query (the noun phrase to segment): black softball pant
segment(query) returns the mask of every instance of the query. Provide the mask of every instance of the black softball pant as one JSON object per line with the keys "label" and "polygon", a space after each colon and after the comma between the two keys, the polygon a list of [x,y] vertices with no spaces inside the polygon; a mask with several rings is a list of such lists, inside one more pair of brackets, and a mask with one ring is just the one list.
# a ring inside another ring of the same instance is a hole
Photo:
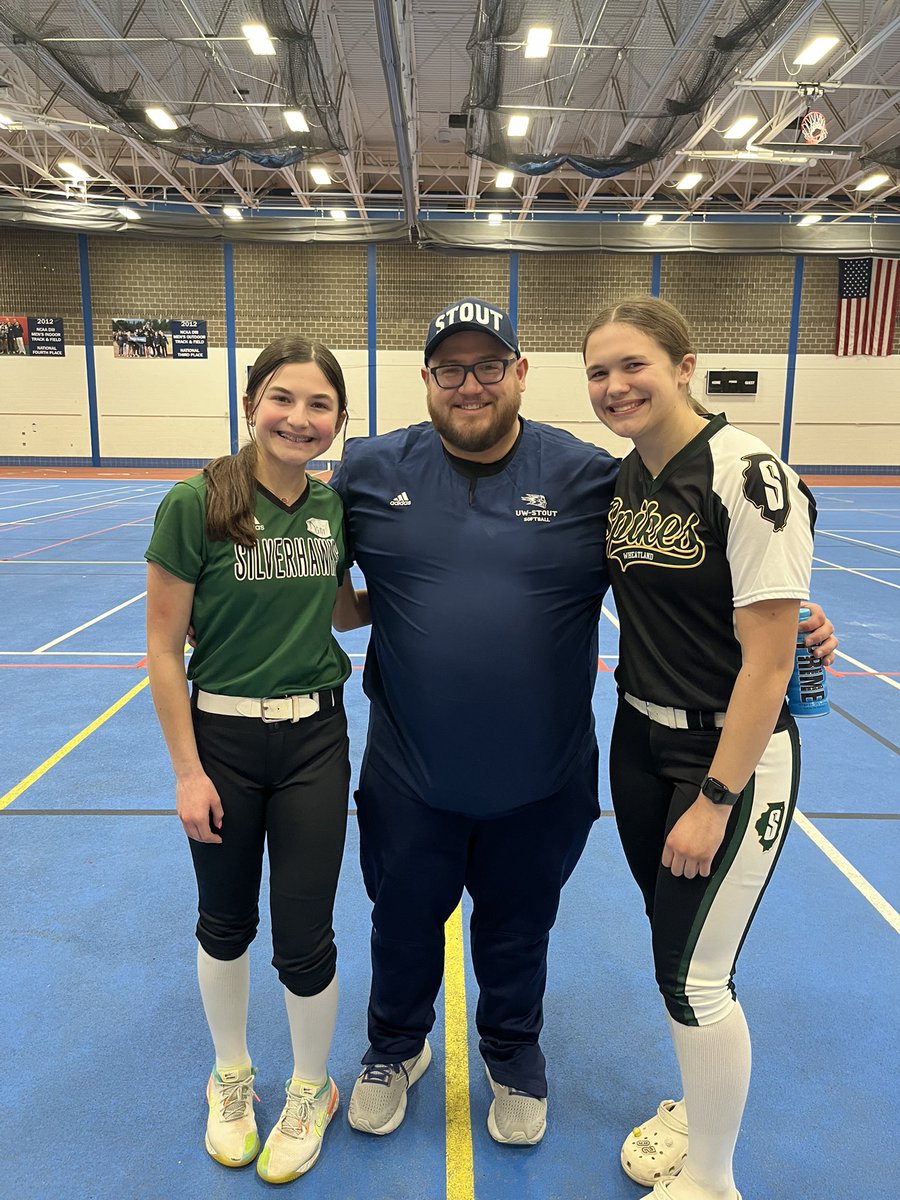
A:
{"label": "black softball pant", "polygon": [[620,698],[610,748],[610,781],[616,820],[628,864],[642,892],[651,927],[656,979],[671,1017],[684,1025],[713,1024],[727,1015],[735,999],[733,975],[737,957],[779,857],[796,803],[800,764],[799,737],[795,722],[772,736],[755,771],[730,815],[723,841],[714,859],[709,877],[678,878],[660,862],[666,839],[677,820],[695,801],[715,753],[721,731],[674,730],[654,722]]}
{"label": "black softball pant", "polygon": [[336,951],[331,920],[346,831],[350,772],[346,716],[337,689],[335,707],[295,722],[266,723],[259,719],[205,713],[193,708],[194,728],[201,764],[219,793],[224,812],[221,844],[189,842],[198,884],[199,914],[196,935],[204,950],[213,958],[230,961],[241,956],[256,936],[259,919],[259,898],[264,848],[269,852],[273,963],[283,984],[297,996],[319,994],[335,975]]}

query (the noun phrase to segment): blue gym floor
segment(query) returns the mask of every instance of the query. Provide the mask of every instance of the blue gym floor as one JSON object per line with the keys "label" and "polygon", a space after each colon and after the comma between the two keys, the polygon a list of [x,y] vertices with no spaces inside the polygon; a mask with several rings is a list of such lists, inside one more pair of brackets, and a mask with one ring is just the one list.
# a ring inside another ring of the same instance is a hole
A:
{"label": "blue gym floor", "polygon": [[[137,479],[0,479],[0,636],[2,904],[8,954],[1,974],[0,1196],[18,1200],[212,1200],[266,1192],[252,1168],[233,1172],[212,1161],[203,1149],[204,1089],[212,1058],[195,982],[195,895],[188,849],[172,809],[174,783],[146,684],[143,555],[155,509],[171,482]],[[741,959],[736,982],[754,1037],[754,1076],[736,1164],[743,1200],[865,1200],[900,1196],[893,1116],[896,1111],[900,821],[900,489],[828,487],[816,489],[820,510],[813,592],[838,627],[842,645],[830,681],[833,715],[805,723],[801,811]],[[450,1019],[441,1000],[433,1039],[435,1063],[410,1096],[406,1122],[383,1140],[354,1133],[346,1124],[346,1103],[364,1046],[368,964],[368,910],[357,863],[357,829],[352,816],[336,916],[342,1008],[330,1067],[343,1097],[317,1166],[288,1189],[318,1200],[637,1200],[645,1194],[618,1167],[621,1138],[663,1098],[680,1095],[668,1033],[649,967],[649,941],[637,894],[619,848],[603,782],[603,817],[566,892],[552,943],[544,1044],[550,1071],[550,1115],[546,1139],[536,1148],[497,1147],[484,1128],[490,1093],[476,1049],[473,979],[451,921],[447,973]],[[287,1026],[264,923],[254,950],[250,1044],[258,1068],[259,1122],[263,1137],[279,1113],[290,1060]],[[609,737],[617,646],[615,614],[609,601],[600,629],[601,667],[595,698],[601,753]],[[359,669],[345,688],[356,767],[362,752],[366,714]],[[360,669],[367,635],[362,630],[342,640]]]}

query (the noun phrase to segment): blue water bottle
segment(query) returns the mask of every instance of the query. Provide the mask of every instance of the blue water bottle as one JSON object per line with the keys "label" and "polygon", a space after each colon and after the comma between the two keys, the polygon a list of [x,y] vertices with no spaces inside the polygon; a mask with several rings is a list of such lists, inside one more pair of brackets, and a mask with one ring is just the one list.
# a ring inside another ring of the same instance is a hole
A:
{"label": "blue water bottle", "polygon": [[[798,633],[796,645],[794,669],[788,686],[787,697],[789,711],[795,717],[821,716],[830,712],[827,690],[825,670],[821,662],[813,656],[804,643],[802,634]],[[800,607],[799,618],[801,622],[810,616],[810,608]]]}

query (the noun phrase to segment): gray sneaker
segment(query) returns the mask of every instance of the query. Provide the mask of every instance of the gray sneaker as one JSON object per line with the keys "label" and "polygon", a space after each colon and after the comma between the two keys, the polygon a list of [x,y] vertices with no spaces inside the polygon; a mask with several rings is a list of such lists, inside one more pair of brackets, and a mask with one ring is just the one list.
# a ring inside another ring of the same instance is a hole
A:
{"label": "gray sneaker", "polygon": [[353,1088],[348,1110],[348,1119],[351,1126],[357,1130],[377,1135],[390,1134],[401,1124],[405,1116],[408,1089],[424,1074],[433,1057],[427,1039],[420,1053],[416,1056],[399,1063],[382,1063],[365,1065]]}
{"label": "gray sneaker", "polygon": [[546,1128],[547,1100],[495,1082],[486,1066],[487,1076],[495,1097],[490,1107],[487,1120],[488,1131],[494,1140],[502,1144],[521,1145],[534,1145],[543,1138]]}

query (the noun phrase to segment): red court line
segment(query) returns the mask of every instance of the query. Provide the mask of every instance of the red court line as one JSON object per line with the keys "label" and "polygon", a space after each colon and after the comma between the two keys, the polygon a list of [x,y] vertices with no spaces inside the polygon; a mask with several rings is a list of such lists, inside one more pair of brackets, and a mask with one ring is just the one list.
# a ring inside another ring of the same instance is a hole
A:
{"label": "red court line", "polygon": [[825,668],[833,676],[840,678],[855,676],[870,677],[900,677],[900,672],[894,671],[838,671],[831,667]]}
{"label": "red court line", "polygon": [[120,528],[135,525],[133,521],[121,523],[82,535],[78,535],[64,540],[38,547],[32,550],[15,555],[0,558],[0,562],[11,561],[37,553],[47,549],[54,548],[79,540],[83,540],[113,530]]}
{"label": "red court line", "polygon": [[598,657],[598,671],[603,672],[610,673],[614,673],[614,669],[607,666],[602,657]]}
{"label": "red court line", "polygon": [[142,657],[137,663],[132,665],[136,668],[141,668],[146,666],[147,662],[147,656]]}

